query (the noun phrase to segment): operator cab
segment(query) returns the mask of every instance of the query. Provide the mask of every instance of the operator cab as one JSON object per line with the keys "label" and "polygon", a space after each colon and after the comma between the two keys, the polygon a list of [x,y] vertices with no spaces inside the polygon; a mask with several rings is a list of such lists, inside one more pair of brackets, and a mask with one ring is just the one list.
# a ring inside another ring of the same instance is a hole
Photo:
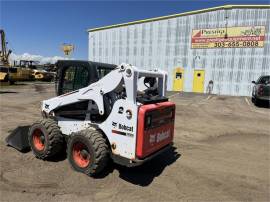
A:
{"label": "operator cab", "polygon": [[[56,91],[57,96],[64,96],[73,93],[82,88],[86,87],[95,82],[96,82],[105,76],[117,67],[117,65],[94,62],[88,61],[66,60],[61,60],[56,63],[57,73],[55,85]],[[121,99],[126,99],[127,95],[125,86],[122,80],[122,86],[116,90],[112,92],[107,93],[103,95],[104,107],[104,114],[100,115],[96,104],[93,100],[91,105],[93,106],[89,110],[89,100],[83,100],[73,103],[66,105],[61,106],[54,110],[55,115],[60,116],[65,118],[69,118],[81,120],[85,120],[89,112],[90,114],[90,119],[92,123],[100,123],[104,121],[110,114],[114,104],[116,100]],[[158,89],[159,82],[159,79],[150,77],[142,77],[140,78],[143,82],[144,88],[142,89],[137,89],[136,101],[141,104],[152,104],[157,103],[169,101],[167,100],[169,99],[159,94]]]}
{"label": "operator cab", "polygon": [[97,81],[103,77],[111,71],[117,67],[117,65],[101,63],[88,61],[70,60],[59,60],[56,64],[57,73],[56,80],[55,85],[56,83],[56,93],[58,96],[69,92],[74,91],[87,86]]}
{"label": "operator cab", "polygon": [[[64,96],[64,94],[68,95],[70,92],[75,91],[88,86],[93,83],[96,82],[102,78],[117,67],[117,65],[101,63],[88,61],[70,60],[59,60],[56,64],[57,76],[56,74],[55,88],[57,96]],[[80,120],[84,120],[86,117],[88,106],[88,101],[81,101],[75,103],[66,105],[59,108],[55,110],[55,114],[62,117],[67,118],[71,118]],[[91,111],[92,114],[91,119],[94,122],[103,121],[107,116],[111,109],[109,104],[106,104],[105,111],[108,113],[104,116],[100,116],[97,111],[95,112]],[[105,96],[104,102],[107,103],[107,96]]]}

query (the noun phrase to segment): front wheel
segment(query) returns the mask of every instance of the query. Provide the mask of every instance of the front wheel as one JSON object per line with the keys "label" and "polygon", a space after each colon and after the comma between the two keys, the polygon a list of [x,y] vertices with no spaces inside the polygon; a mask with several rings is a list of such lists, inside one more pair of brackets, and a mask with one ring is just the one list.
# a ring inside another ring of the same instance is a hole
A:
{"label": "front wheel", "polygon": [[44,159],[51,157],[62,151],[64,144],[64,139],[62,134],[57,124],[54,120],[50,119],[43,119],[41,120],[36,122],[31,126],[29,130],[28,137],[29,143],[34,154],[37,158]]}
{"label": "front wheel", "polygon": [[108,160],[109,156],[108,145],[106,144],[106,140],[103,136],[101,132],[97,130],[86,129],[72,134],[68,142],[67,149],[67,156],[70,163],[73,169],[79,172],[85,173],[90,176],[93,176],[99,173],[106,167]]}

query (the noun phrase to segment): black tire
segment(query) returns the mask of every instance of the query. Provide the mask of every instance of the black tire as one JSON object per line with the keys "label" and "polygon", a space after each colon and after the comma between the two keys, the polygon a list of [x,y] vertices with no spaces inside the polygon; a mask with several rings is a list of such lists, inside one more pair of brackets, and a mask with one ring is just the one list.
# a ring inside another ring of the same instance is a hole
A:
{"label": "black tire", "polygon": [[78,132],[72,133],[68,141],[67,148],[67,155],[69,162],[74,170],[84,173],[90,176],[94,176],[100,173],[107,165],[109,157],[109,153],[108,146],[105,139],[100,131],[87,129]]}
{"label": "black tire", "polygon": [[255,97],[254,100],[254,105],[259,107],[261,104],[260,100],[259,99]]}
{"label": "black tire", "polygon": [[55,155],[61,152],[64,146],[64,139],[59,127],[55,121],[51,119],[41,119],[33,124],[30,128],[29,130],[28,137],[29,143],[33,152],[36,157],[42,159],[46,159]]}

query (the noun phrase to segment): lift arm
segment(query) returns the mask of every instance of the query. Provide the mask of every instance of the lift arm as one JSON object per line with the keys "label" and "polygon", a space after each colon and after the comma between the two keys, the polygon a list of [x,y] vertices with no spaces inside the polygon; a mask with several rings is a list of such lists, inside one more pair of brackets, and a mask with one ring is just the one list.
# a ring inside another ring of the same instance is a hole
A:
{"label": "lift arm", "polygon": [[133,66],[126,64],[121,64],[114,70],[98,81],[82,89],[67,93],[57,97],[47,100],[43,101],[42,110],[48,114],[54,110],[62,106],[75,103],[84,100],[93,100],[97,105],[100,115],[104,115],[104,104],[103,97],[106,93],[113,92],[113,91],[118,92],[125,88],[126,90],[126,99],[135,104],[136,104],[137,91],[138,87],[138,79],[141,77],[153,77],[158,78],[158,91],[161,96],[165,96],[167,75],[165,72],[156,70],[154,71],[141,70]]}

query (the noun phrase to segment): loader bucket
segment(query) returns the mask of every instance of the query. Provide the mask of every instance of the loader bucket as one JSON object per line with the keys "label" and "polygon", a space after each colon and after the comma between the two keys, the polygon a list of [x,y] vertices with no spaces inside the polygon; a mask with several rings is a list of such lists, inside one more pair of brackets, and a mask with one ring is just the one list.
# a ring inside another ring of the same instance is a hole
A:
{"label": "loader bucket", "polygon": [[30,151],[30,147],[28,139],[28,135],[29,127],[31,126],[20,126],[11,132],[11,134],[5,139],[8,147],[9,146],[10,146],[20,151],[21,152],[26,152]]}

